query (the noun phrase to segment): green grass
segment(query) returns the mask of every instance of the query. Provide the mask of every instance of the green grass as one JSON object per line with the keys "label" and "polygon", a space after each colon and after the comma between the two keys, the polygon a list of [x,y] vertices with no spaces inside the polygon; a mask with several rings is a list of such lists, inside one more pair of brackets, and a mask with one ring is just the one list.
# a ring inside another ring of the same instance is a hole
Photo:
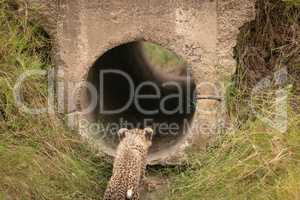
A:
{"label": "green grass", "polygon": [[145,54],[149,60],[149,62],[159,69],[160,70],[164,72],[170,73],[174,73],[176,71],[180,71],[184,70],[185,66],[184,61],[174,53],[173,52],[158,45],[153,43],[147,42],[145,42],[144,45]]}
{"label": "green grass", "polygon": [[[25,7],[23,1],[19,1],[15,5],[15,1],[0,0],[0,83],[1,87],[0,94],[0,164],[0,199],[96,199],[101,199],[110,173],[110,166],[103,162],[101,155],[97,156],[95,152],[88,148],[86,144],[81,141],[80,138],[65,128],[60,119],[47,114],[37,115],[32,115],[21,112],[16,106],[13,96],[12,89],[16,81],[17,77],[27,70],[38,69],[50,69],[51,67],[49,55],[50,51],[50,42],[36,21],[29,21],[23,10],[16,11],[17,5],[21,8]],[[33,77],[22,86],[22,93],[28,105],[36,107],[44,107],[47,102],[47,77]]]}
{"label": "green grass", "polygon": [[284,0],[282,1],[289,3],[287,4],[293,5],[300,6],[300,0]]}
{"label": "green grass", "polygon": [[260,121],[249,121],[241,130],[225,136],[220,136],[216,143],[209,148],[205,153],[191,154],[191,164],[187,170],[176,177],[172,182],[169,192],[168,199],[238,199],[288,199],[293,200],[299,198],[300,194],[300,120],[299,115],[291,116],[289,129],[287,133],[282,134],[268,127]]}

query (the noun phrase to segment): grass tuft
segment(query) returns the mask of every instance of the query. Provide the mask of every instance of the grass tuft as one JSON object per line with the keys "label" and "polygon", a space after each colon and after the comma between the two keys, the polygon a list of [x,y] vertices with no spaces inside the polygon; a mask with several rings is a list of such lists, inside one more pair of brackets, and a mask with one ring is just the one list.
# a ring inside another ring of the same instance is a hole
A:
{"label": "grass tuft", "polygon": [[250,121],[241,130],[234,133],[219,137],[216,143],[208,149],[205,153],[191,154],[192,163],[189,170],[182,173],[173,180],[169,192],[168,199],[292,199],[297,199],[300,195],[300,138],[299,131],[300,121],[298,116],[290,124],[288,132],[283,134],[270,128],[260,121]]}
{"label": "grass tuft", "polygon": [[[40,69],[52,69],[50,57],[51,43],[49,38],[37,22],[29,20],[26,13],[35,12],[27,10],[26,1],[20,1],[0,0],[0,124],[0,199],[101,199],[110,173],[110,166],[105,163],[100,155],[93,151],[74,134],[65,128],[60,119],[47,114],[37,115],[26,114],[18,109],[14,100],[12,90],[18,77],[27,70]],[[47,77],[33,77],[22,84],[22,95],[27,104],[32,107],[41,108],[47,106]]]}

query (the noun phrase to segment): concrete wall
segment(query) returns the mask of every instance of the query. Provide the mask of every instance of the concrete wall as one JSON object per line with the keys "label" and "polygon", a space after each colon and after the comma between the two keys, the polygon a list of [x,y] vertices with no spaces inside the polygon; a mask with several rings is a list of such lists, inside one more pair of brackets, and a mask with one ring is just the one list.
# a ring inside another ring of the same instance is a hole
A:
{"label": "concrete wall", "polygon": [[[111,48],[130,42],[138,40],[144,40],[156,43],[174,52],[185,60],[191,68],[193,77],[196,82],[198,92],[202,95],[223,95],[222,80],[235,72],[235,61],[233,57],[233,48],[236,44],[236,38],[239,28],[245,23],[253,19],[255,14],[254,0],[162,0],[139,1],[125,0],[112,1],[108,0],[74,0],[48,1],[44,0],[38,1],[30,0],[31,5],[39,6],[40,15],[46,29],[54,39],[54,58],[56,66],[62,72],[60,81],[61,88],[58,92],[58,100],[64,108],[64,112],[69,115],[70,123],[76,125],[77,119],[82,117],[76,105],[81,104],[81,92],[78,96],[69,98],[74,91],[74,86],[87,79],[90,68],[97,59]],[[199,100],[190,131],[186,133],[183,139],[167,151],[149,157],[149,162],[165,164],[175,163],[185,158],[184,153],[186,148],[191,146],[197,148],[203,147],[208,137],[218,132],[224,115],[224,106],[222,102],[211,100]],[[100,149],[104,149],[105,144],[98,142]],[[113,150],[104,150],[113,155]],[[213,89],[212,85],[218,88],[217,92]]]}

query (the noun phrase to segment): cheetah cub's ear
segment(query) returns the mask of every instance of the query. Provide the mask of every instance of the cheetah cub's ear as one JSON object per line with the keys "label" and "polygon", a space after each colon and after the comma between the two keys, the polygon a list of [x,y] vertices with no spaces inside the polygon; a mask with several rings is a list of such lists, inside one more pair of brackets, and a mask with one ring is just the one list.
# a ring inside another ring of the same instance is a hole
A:
{"label": "cheetah cub's ear", "polygon": [[153,135],[153,129],[149,127],[148,127],[144,129],[146,138],[147,140],[152,141]]}
{"label": "cheetah cub's ear", "polygon": [[126,128],[121,128],[120,130],[119,128],[118,135],[120,140],[123,140],[121,139],[125,138],[126,135],[129,130]]}

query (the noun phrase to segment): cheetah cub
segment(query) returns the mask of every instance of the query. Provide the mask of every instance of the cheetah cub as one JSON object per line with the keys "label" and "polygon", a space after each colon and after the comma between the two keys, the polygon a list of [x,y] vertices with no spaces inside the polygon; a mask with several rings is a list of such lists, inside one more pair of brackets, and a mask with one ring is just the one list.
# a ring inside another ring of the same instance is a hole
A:
{"label": "cheetah cub", "polygon": [[120,142],[118,146],[114,163],[112,176],[109,183],[104,196],[104,200],[139,200],[139,187],[141,182],[144,178],[146,165],[146,160],[149,148],[152,144],[153,131],[151,128],[139,129],[132,129],[130,130],[123,128],[118,131],[118,135],[120,139]]}

